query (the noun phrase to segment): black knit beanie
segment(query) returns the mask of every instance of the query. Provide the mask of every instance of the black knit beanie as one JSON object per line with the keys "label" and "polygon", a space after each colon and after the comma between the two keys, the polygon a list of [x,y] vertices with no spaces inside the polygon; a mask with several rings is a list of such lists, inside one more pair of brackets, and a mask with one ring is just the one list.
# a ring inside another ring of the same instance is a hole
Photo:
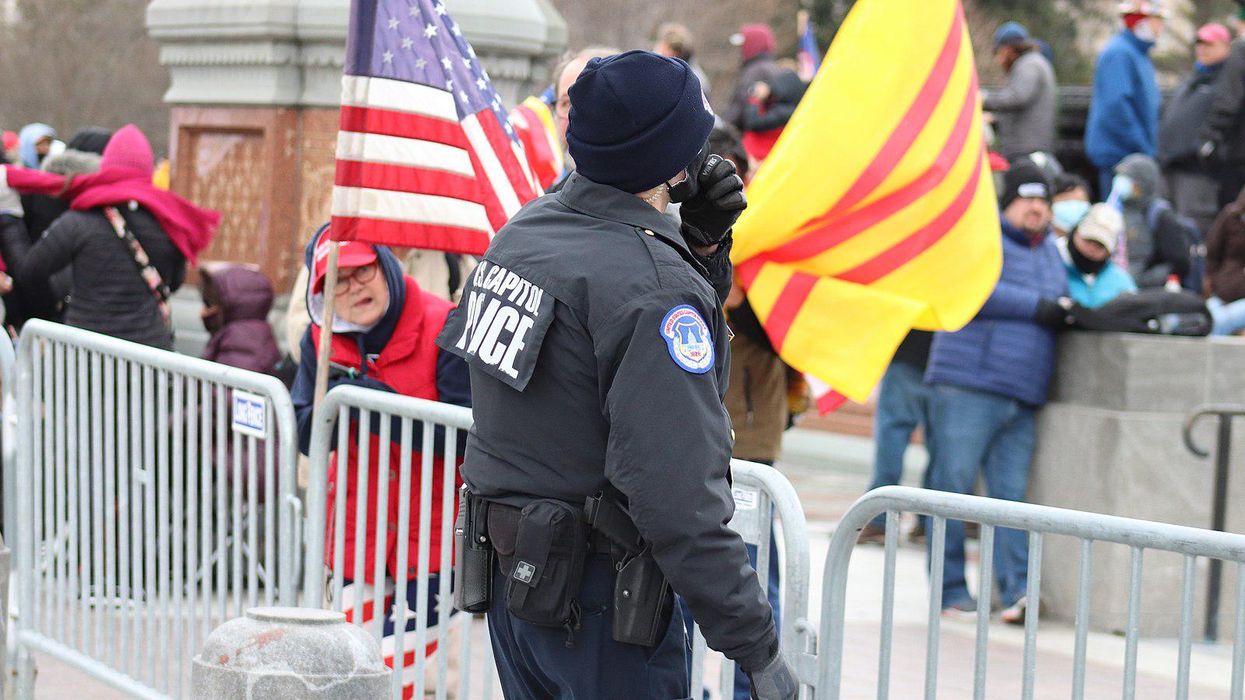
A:
{"label": "black knit beanie", "polygon": [[1016,198],[1041,198],[1050,203],[1052,195],[1052,185],[1044,170],[1032,161],[1025,157],[1014,162],[1004,176],[1004,186],[999,198],[1000,209],[1006,209]]}
{"label": "black knit beanie", "polygon": [[590,61],[569,90],[571,101],[567,138],[570,154],[579,173],[590,180],[631,193],[645,192],[672,178],[690,164],[706,142],[714,123],[714,117],[695,74],[684,61],[638,50]]}

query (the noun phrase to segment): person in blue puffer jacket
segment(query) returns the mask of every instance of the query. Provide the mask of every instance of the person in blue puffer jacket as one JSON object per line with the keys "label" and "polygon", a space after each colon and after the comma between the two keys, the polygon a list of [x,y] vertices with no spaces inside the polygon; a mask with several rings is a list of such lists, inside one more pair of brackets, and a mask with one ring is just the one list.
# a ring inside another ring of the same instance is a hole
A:
{"label": "person in blue puffer jacket", "polygon": [[1084,138],[1086,154],[1100,174],[1099,197],[1105,197],[1110,190],[1115,166],[1129,154],[1142,153],[1153,157],[1157,154],[1159,117],[1161,97],[1154,66],[1149,54],[1163,28],[1166,16],[1161,1],[1135,1],[1121,3],[1120,13],[1126,28],[1112,38],[1099,57],[1095,70],[1092,98]]}
{"label": "person in blue puffer jacket", "polygon": [[[1051,234],[1051,185],[1043,171],[1028,159],[1017,161],[1007,173],[1000,202],[1003,258],[1000,280],[977,316],[959,331],[935,334],[925,379],[932,387],[930,425],[937,451],[931,457],[930,489],[970,494],[979,473],[983,472],[990,497],[1019,501],[1025,499],[1029,467],[1035,444],[1035,411],[1045,403],[1055,360],[1056,330],[1069,325],[1077,306],[1068,296],[1067,274]],[[994,564],[1006,622],[1022,622],[1026,610],[1027,544],[1024,533],[999,528],[994,539]],[[949,616],[976,614],[976,604],[966,587],[963,522],[947,521],[942,611]]]}

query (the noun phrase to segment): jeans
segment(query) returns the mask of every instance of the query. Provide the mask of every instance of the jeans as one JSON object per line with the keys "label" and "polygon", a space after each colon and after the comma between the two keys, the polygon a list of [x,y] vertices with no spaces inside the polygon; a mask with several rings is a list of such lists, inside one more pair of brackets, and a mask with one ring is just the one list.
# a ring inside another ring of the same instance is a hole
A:
{"label": "jeans", "polygon": [[[1028,474],[1035,445],[1035,408],[1016,400],[992,393],[946,385],[937,385],[932,388],[931,413],[932,428],[939,448],[931,460],[930,488],[954,493],[971,494],[979,472],[984,472],[988,497],[1022,502],[1026,494]],[[994,541],[994,566],[999,594],[1004,605],[1008,607],[1026,594],[1028,547],[1025,532],[998,527]],[[965,539],[963,522],[948,520],[946,526],[946,540],[942,604],[944,608],[971,600],[965,577]]]}
{"label": "jeans", "polygon": [[1212,317],[1213,323],[1211,335],[1218,336],[1227,336],[1236,334],[1245,328],[1245,299],[1226,303],[1217,297],[1211,297],[1207,300],[1206,305]]}
{"label": "jeans", "polygon": [[[919,424],[923,429],[928,453],[933,454],[933,437],[931,433],[929,416],[931,387],[923,382],[923,369],[903,362],[892,362],[884,374],[880,386],[874,424],[875,456],[870,490],[884,486],[899,484],[902,478],[905,454],[913,432]],[[870,524],[880,528],[885,526],[885,514],[874,519]],[[927,467],[922,485],[928,487],[929,471]]]}

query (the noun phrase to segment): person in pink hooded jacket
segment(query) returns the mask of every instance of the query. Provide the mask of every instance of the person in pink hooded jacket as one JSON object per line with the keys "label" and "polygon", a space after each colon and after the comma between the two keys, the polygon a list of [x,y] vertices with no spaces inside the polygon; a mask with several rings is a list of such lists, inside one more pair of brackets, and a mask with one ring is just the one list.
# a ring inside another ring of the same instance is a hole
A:
{"label": "person in pink hooded jacket", "polygon": [[65,267],[73,269],[70,296],[64,320],[66,324],[167,350],[174,345],[166,298],[184,282],[187,262],[195,263],[198,253],[208,245],[220,220],[218,212],[198,207],[174,193],[153,187],[154,154],[146,137],[135,125],[127,125],[114,134],[104,150],[99,172],[69,177],[5,165],[2,178],[17,192],[55,195],[70,201],[70,210],[59,216],[33,246],[24,236],[6,236],[4,247],[15,284],[42,279]]}

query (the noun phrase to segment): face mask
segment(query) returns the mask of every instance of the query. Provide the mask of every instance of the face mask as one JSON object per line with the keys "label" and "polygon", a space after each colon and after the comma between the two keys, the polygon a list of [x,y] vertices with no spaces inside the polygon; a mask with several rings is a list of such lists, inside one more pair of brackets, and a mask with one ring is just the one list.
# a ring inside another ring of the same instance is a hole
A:
{"label": "face mask", "polygon": [[1133,31],[1134,35],[1143,42],[1151,43],[1155,43],[1158,37],[1150,21],[1144,20],[1137,24]]}
{"label": "face mask", "polygon": [[1083,254],[1076,245],[1076,240],[1068,240],[1068,251],[1075,268],[1083,274],[1096,275],[1104,268],[1109,258],[1099,261],[1092,260]]}
{"label": "face mask", "polygon": [[1117,198],[1121,201],[1127,201],[1133,198],[1135,189],[1133,180],[1128,175],[1118,174],[1113,179],[1111,197]]}
{"label": "face mask", "polygon": [[667,184],[671,203],[677,203],[685,202],[698,194],[699,188],[697,180],[701,169],[709,155],[707,142],[694,159],[687,167],[687,175],[679,182],[673,185]]}
{"label": "face mask", "polygon": [[1087,214],[1091,206],[1089,202],[1080,200],[1063,200],[1053,204],[1053,216],[1056,227],[1065,232],[1072,231]]}

